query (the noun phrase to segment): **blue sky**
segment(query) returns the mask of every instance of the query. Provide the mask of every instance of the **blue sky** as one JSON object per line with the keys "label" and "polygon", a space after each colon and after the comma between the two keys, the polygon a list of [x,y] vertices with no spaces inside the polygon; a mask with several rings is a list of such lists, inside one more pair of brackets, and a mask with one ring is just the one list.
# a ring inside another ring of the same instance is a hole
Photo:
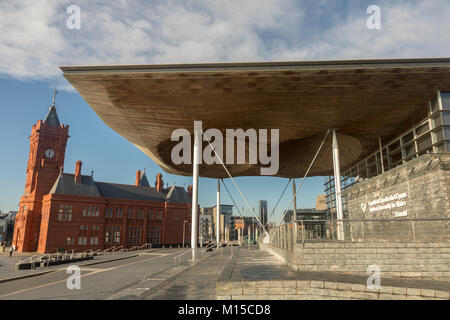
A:
{"label": "blue sky", "polygon": [[[65,172],[73,172],[75,161],[82,160],[85,175],[94,170],[95,180],[133,184],[136,170],[146,168],[150,183],[161,169],[150,159],[123,138],[107,127],[63,77],[58,67],[64,65],[83,65],[167,63],[313,60],[391,58],[450,57],[450,33],[441,31],[450,29],[450,2],[446,0],[400,1],[355,1],[244,0],[132,1],[110,1],[24,0],[20,1],[0,1],[0,192],[0,210],[14,210],[23,191],[29,143],[28,138],[32,124],[44,117],[51,103],[52,87],[58,87],[57,110],[61,121],[70,125],[70,137],[66,155]],[[287,180],[268,177],[238,178],[241,188],[255,207],[259,199],[267,199],[270,213]],[[314,207],[316,195],[323,191],[323,177],[308,179],[299,198],[298,207]],[[216,180],[200,179],[200,204],[206,206],[215,204]],[[381,8],[382,30],[369,30],[366,25],[367,16],[366,9],[372,3]],[[66,27],[67,14],[65,9],[73,3],[81,8],[81,30],[71,30]],[[162,173],[164,181],[181,185],[191,184],[191,179]],[[228,180],[228,185],[240,207],[244,204]],[[278,209],[281,213],[290,200],[286,194]],[[224,203],[232,203],[227,195],[223,192]]]}

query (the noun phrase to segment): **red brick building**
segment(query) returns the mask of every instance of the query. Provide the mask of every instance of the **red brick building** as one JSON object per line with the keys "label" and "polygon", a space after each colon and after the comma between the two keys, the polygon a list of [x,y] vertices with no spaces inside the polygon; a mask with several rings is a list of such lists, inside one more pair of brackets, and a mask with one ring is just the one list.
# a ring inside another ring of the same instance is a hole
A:
{"label": "red brick building", "polygon": [[174,186],[165,188],[161,173],[156,174],[155,188],[150,186],[145,172],[137,171],[134,185],[127,185],[94,181],[93,175],[82,175],[82,161],[77,161],[74,175],[63,172],[69,126],[59,123],[54,100],[45,119],[32,126],[25,192],[21,198],[15,224],[13,242],[19,252],[54,252],[58,250],[70,250],[81,251],[91,249],[101,249],[116,246],[131,247],[147,243],[158,244],[183,244],[183,230],[184,226],[186,243],[190,238],[190,224],[184,224],[185,220],[191,221],[191,194],[182,187]]}

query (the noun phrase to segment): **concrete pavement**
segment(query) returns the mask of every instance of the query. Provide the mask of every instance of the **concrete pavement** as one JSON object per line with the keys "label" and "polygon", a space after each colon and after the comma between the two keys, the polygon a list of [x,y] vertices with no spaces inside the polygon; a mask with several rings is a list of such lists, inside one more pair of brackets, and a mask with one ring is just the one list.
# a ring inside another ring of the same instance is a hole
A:
{"label": "concrete pavement", "polygon": [[0,299],[106,299],[134,283],[154,274],[173,267],[176,265],[173,257],[182,252],[189,249],[164,249],[134,256],[125,259],[106,262],[99,264],[92,260],[83,264],[78,264],[81,268],[81,289],[68,290],[66,283],[67,279],[70,275],[66,273],[68,265],[54,267],[54,271],[50,273],[30,278],[21,279],[0,283]]}

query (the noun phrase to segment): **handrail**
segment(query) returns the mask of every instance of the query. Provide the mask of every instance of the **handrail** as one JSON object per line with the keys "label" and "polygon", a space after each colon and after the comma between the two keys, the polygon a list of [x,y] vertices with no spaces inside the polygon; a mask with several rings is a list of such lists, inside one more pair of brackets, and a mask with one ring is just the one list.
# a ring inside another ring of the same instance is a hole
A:
{"label": "handrail", "polygon": [[300,219],[293,221],[296,222],[333,222],[337,221],[348,222],[364,222],[369,221],[367,222],[394,221],[443,221],[450,220],[450,218],[401,218],[397,219]]}
{"label": "handrail", "polygon": [[[320,239],[331,239],[335,240],[335,228],[338,223],[343,223],[347,226],[345,239],[351,241],[362,241],[370,239],[385,240],[397,239],[389,230],[384,236],[382,231],[374,233],[366,228],[372,223],[378,225],[384,223],[388,223],[393,226],[398,225],[408,225],[405,235],[410,241],[417,241],[419,238],[423,240],[432,234],[424,235],[422,231],[416,228],[421,224],[432,223],[444,226],[450,221],[450,217],[399,217],[397,218],[374,218],[370,219],[358,218],[351,219],[347,218],[341,219],[298,219],[292,222],[287,222],[270,230],[270,243],[284,247],[292,233],[294,231],[295,243],[301,243],[305,246],[305,240]],[[434,230],[432,238],[440,237],[443,230],[441,228]],[[308,228],[308,225],[320,225],[325,226],[325,229],[321,228],[317,229],[312,228]],[[286,226],[294,224],[293,230],[286,230]],[[448,240],[448,232],[443,236]],[[357,229],[352,229],[355,224]]]}

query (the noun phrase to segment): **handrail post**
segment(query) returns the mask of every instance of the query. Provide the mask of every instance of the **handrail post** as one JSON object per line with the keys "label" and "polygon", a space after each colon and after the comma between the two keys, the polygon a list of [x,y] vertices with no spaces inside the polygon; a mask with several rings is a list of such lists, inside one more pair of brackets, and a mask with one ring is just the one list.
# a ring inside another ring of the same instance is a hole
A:
{"label": "handrail post", "polygon": [[305,242],[304,241],[304,227],[303,220],[301,220],[302,228],[302,246],[304,247]]}

